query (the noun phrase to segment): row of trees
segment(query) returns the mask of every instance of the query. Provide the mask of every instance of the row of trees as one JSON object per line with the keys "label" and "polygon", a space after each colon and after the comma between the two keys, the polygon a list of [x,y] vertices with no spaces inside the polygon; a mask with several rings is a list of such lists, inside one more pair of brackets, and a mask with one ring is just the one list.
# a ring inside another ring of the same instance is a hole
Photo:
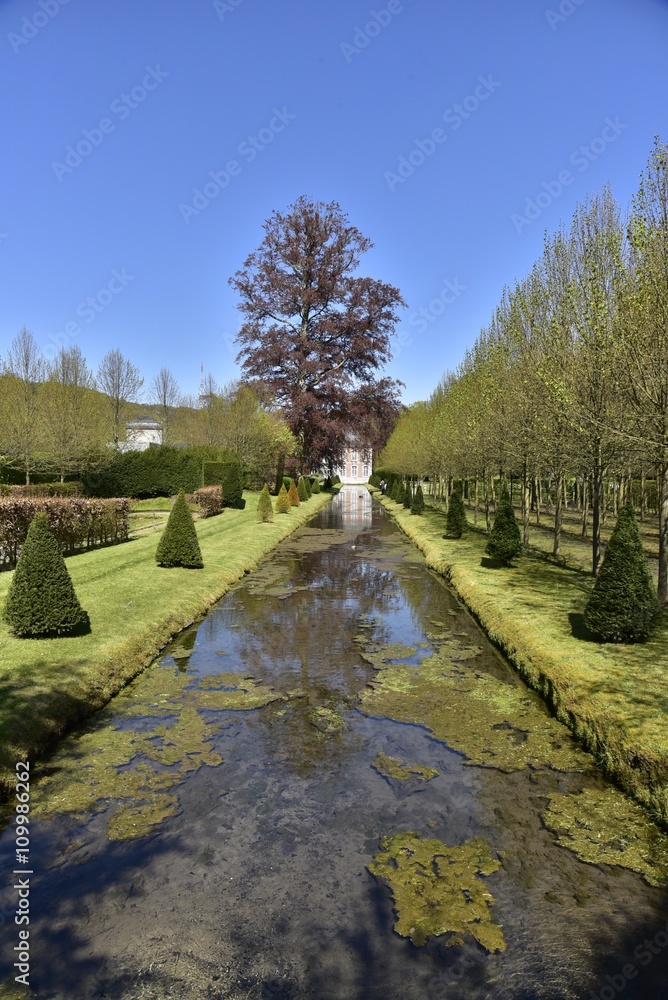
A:
{"label": "row of trees", "polygon": [[[668,602],[668,146],[657,138],[637,191],[625,216],[608,188],[577,206],[570,226],[546,237],[543,253],[526,279],[505,290],[492,318],[455,372],[446,374],[429,400],[405,410],[381,458],[382,464],[404,475],[430,475],[441,481],[457,476],[472,481],[475,494],[489,503],[495,476],[519,478],[525,541],[527,537],[533,485],[548,482],[554,507],[554,552],[558,555],[567,482],[576,485],[579,507],[591,512],[592,572],[597,575],[600,561],[602,504],[606,485],[614,480],[621,504],[636,499],[644,513],[648,477],[656,480],[659,521],[659,598]],[[640,483],[640,497],[635,496],[633,484]]]}
{"label": "row of trees", "polygon": [[[44,359],[31,332],[24,328],[14,339],[5,357],[0,362],[0,461],[4,467],[19,471],[28,484],[36,473],[64,480],[68,477],[81,478],[104,465],[124,441],[126,420],[135,413],[144,381],[139,370],[118,349],[109,351],[94,374],[77,345],[63,348],[52,361]],[[250,387],[236,383],[220,386],[208,375],[202,397],[183,397],[173,373],[163,367],[147,387],[148,409],[163,424],[163,442],[191,446],[206,445],[239,453],[261,481],[274,475],[278,454],[291,454],[296,444],[287,424],[276,410],[261,401]]]}

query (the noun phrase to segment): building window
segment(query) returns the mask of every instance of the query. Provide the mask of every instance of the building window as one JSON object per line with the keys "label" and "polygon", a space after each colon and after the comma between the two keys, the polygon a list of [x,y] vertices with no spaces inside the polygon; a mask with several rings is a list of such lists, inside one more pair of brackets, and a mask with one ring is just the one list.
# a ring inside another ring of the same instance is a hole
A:
{"label": "building window", "polygon": [[351,471],[351,473],[353,477],[357,477],[358,472],[358,468],[357,465],[353,465]]}
{"label": "building window", "polygon": [[368,465],[364,465],[363,470],[363,474],[365,478],[368,478],[369,473],[369,469]]}
{"label": "building window", "polygon": [[357,450],[353,450],[351,456],[353,461],[357,461],[358,457],[358,453]]}

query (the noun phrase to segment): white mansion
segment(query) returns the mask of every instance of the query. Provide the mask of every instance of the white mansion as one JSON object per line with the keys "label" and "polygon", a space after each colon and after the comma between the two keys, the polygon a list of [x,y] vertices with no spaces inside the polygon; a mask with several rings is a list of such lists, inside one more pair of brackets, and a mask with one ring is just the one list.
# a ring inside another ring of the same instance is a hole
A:
{"label": "white mansion", "polygon": [[367,482],[372,471],[372,450],[355,443],[349,443],[345,450],[341,463],[334,468],[334,473],[339,476],[343,484],[359,484]]}

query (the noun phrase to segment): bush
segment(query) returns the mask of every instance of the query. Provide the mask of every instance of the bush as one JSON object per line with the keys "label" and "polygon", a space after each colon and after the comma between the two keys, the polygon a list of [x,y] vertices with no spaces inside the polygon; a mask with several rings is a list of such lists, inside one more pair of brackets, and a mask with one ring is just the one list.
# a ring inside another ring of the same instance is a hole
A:
{"label": "bush", "polygon": [[307,498],[310,499],[312,494],[312,489],[311,482],[308,476],[305,476],[304,479],[305,486],[307,494]]}
{"label": "bush", "polygon": [[335,475],[331,477],[331,485],[334,486],[339,485],[341,484],[341,480],[339,476]]}
{"label": "bush", "polygon": [[201,483],[202,487],[214,486],[222,484],[225,469],[225,465],[223,461],[204,461],[202,464],[202,476]]}
{"label": "bush", "polygon": [[418,485],[411,502],[410,509],[412,514],[419,515],[423,513],[425,504],[421,485]]}
{"label": "bush", "polygon": [[409,480],[406,484],[403,497],[403,507],[406,509],[411,509],[413,500],[412,486]]}
{"label": "bush", "polygon": [[446,537],[459,539],[467,529],[467,523],[464,505],[462,495],[461,484],[454,488],[450,498],[446,522]]}
{"label": "bush", "polygon": [[12,566],[16,564],[20,550],[26,539],[31,522],[37,513],[45,513],[50,529],[55,536],[63,553],[68,554],[101,546],[120,543],[128,540],[129,501],[125,499],[56,498],[5,497],[0,499],[0,565]]}
{"label": "bush", "polygon": [[41,512],[34,515],[9,589],[4,611],[4,618],[11,632],[22,638],[55,636],[90,631],[89,615],[82,609],[77,597],[58,542],[48,527],[47,513]]}
{"label": "bush", "polygon": [[72,497],[81,495],[83,488],[83,483],[74,481],[72,482],[55,482],[26,485],[9,485],[2,489],[2,494],[14,497],[27,497],[31,498],[44,497]]}
{"label": "bush", "polygon": [[584,613],[584,620],[588,629],[604,642],[644,642],[649,638],[659,619],[660,608],[652,578],[649,571],[633,507],[628,506],[621,509],[618,519],[605,551],[605,556]]}
{"label": "bush", "polygon": [[215,516],[221,513],[223,509],[222,494],[222,489],[221,485],[212,485],[203,487],[186,496],[187,503],[196,503],[200,508],[204,518]]}
{"label": "bush", "polygon": [[304,477],[300,477],[297,489],[298,495],[300,502],[305,502],[309,500],[309,495]]}
{"label": "bush", "polygon": [[520,555],[522,551],[522,540],[519,527],[510,500],[508,490],[505,485],[497,504],[494,521],[488,542],[485,550],[488,555],[504,565],[510,565],[512,559]]}
{"label": "bush", "polygon": [[321,487],[319,482],[316,478],[312,485],[311,489],[311,493],[314,494],[319,494],[321,491]]}
{"label": "bush", "polygon": [[230,455],[223,463],[222,485],[223,505],[227,507],[239,508],[243,508],[244,471],[241,456],[237,455]]}
{"label": "bush", "polygon": [[159,565],[165,567],[203,568],[203,562],[194,522],[183,492],[181,490],[173,506],[156,551],[156,560]]}
{"label": "bush", "polygon": [[400,478],[396,478],[392,486],[390,496],[397,504],[403,504],[405,495],[404,485]]}
{"label": "bush", "polygon": [[182,448],[164,445],[149,448],[140,452],[114,453],[105,467],[98,471],[88,473],[84,478],[84,490],[89,496],[151,498],[160,496],[169,497],[175,495],[181,490],[185,493],[193,493],[202,486],[203,461],[219,460],[221,456],[220,449],[208,447]]}
{"label": "bush", "polygon": [[294,479],[291,479],[290,486],[288,491],[288,495],[290,502],[292,506],[300,506],[300,499],[299,495]]}
{"label": "bush", "polygon": [[327,476],[322,487],[326,490],[331,490],[333,485],[331,477]]}
{"label": "bush", "polygon": [[266,482],[258,498],[257,513],[257,520],[264,523],[273,521],[273,507],[268,485]]}
{"label": "bush", "polygon": [[283,483],[276,499],[275,506],[276,512],[284,514],[290,513],[292,506],[285,484]]}

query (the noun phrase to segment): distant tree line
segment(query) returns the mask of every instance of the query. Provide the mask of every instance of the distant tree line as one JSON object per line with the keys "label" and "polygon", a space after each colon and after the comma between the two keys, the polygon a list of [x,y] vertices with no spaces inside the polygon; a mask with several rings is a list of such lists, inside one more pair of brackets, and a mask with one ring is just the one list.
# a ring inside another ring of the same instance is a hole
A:
{"label": "distant tree line", "polygon": [[417,403],[402,414],[379,462],[405,476],[430,475],[441,488],[460,478],[472,501],[489,507],[499,483],[513,479],[527,541],[530,510],[548,498],[553,512],[553,552],[558,555],[565,501],[577,503],[592,539],[592,571],[596,576],[600,563],[602,518],[608,501],[615,511],[631,501],[643,517],[652,503],[659,515],[659,599],[668,602],[668,146],[657,138],[637,191],[624,216],[608,187],[576,207],[570,226],[546,236],[543,253],[527,277],[504,291],[498,307],[457,370],[445,375],[428,401]]}

